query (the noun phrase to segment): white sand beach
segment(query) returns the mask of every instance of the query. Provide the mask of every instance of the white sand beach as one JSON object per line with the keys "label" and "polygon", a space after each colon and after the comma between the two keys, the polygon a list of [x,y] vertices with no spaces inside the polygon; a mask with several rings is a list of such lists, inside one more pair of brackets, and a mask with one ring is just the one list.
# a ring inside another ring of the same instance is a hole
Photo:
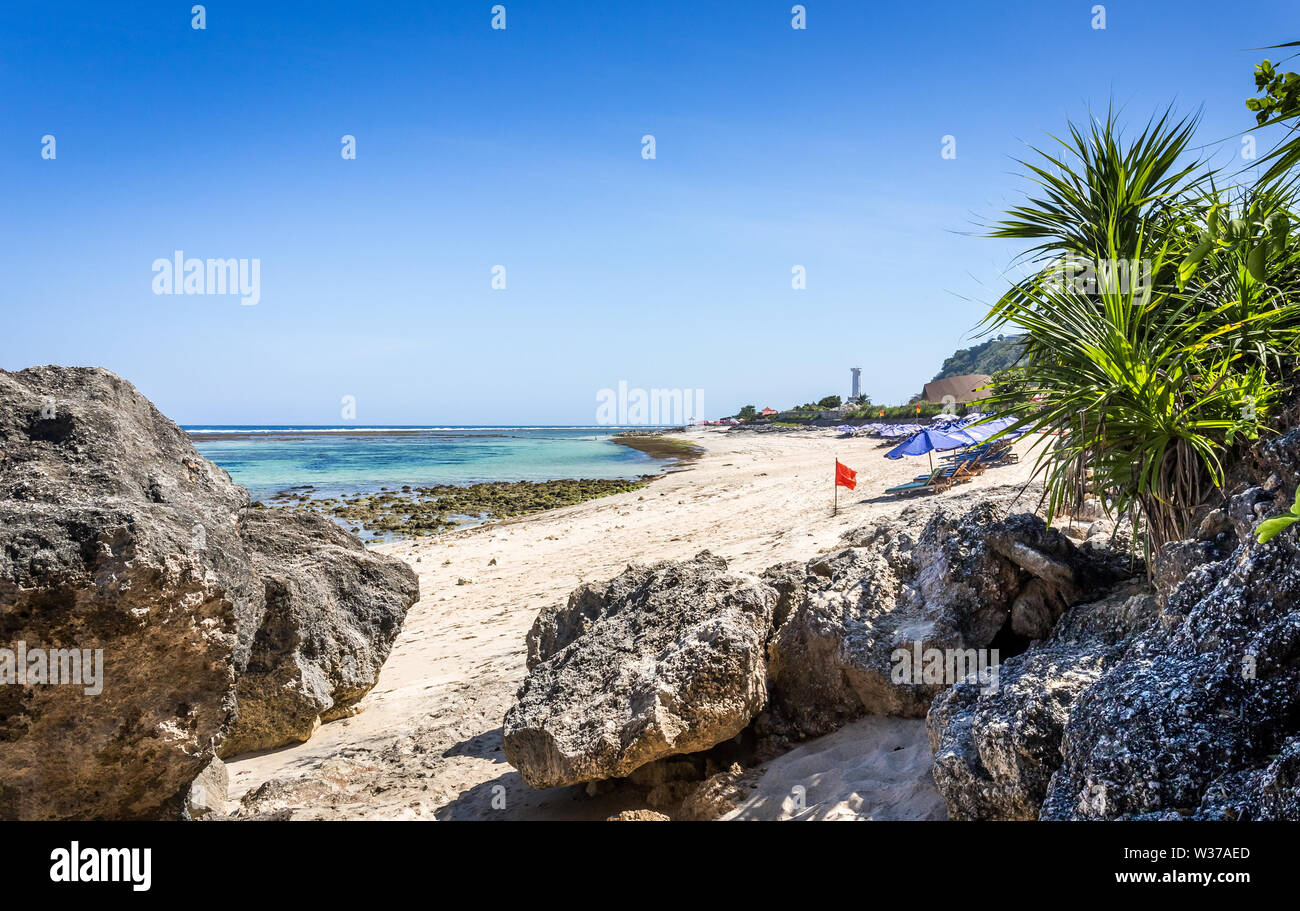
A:
{"label": "white sand beach", "polygon": [[[767,433],[696,430],[682,435],[708,450],[698,461],[639,490],[432,538],[380,545],[376,548],[407,561],[419,575],[421,598],[411,610],[378,681],[355,716],[325,725],[307,743],[229,762],[232,801],[276,778],[296,781],[269,789],[257,800],[257,811],[291,808],[294,818],[602,818],[622,808],[572,788],[533,792],[503,759],[500,740],[501,721],[524,674],[525,636],[540,608],[564,600],[579,582],[609,579],[630,563],[685,558],[707,549],[728,559],[734,569],[754,573],[781,561],[806,559],[838,544],[842,533],[917,500],[882,496],[882,490],[927,470],[926,457],[888,461],[878,439],[839,439],[833,431]],[[824,762],[847,763],[839,776],[850,790],[872,780],[893,780],[885,770],[863,769],[861,751],[843,749],[840,742],[856,732],[873,737],[869,723],[832,736],[840,739],[821,752]],[[995,486],[1023,484],[1031,472],[1029,457],[936,496],[968,500]],[[833,464],[837,458],[859,473],[856,491],[840,490],[838,515],[831,516]],[[920,794],[913,811],[923,817],[933,810],[933,795]],[[835,795],[817,794],[818,805],[836,805]],[[916,729],[890,735],[916,740]],[[742,815],[766,815],[757,805]],[[906,806],[888,812],[907,818]]]}

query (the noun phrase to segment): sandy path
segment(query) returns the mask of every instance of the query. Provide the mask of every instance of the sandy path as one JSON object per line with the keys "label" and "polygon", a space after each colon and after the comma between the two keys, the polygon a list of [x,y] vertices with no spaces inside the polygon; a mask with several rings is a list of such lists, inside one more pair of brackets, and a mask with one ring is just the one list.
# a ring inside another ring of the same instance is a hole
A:
{"label": "sandy path", "polygon": [[[276,805],[319,808],[302,816],[488,816],[492,797],[508,804],[512,815],[558,815],[556,801],[573,802],[572,794],[530,792],[501,758],[499,725],[524,672],[524,637],[541,607],[564,600],[579,582],[609,579],[630,563],[689,557],[706,548],[728,559],[737,570],[756,571],[785,560],[806,559],[837,544],[842,533],[910,502],[880,496],[882,490],[926,470],[926,458],[886,460],[877,440],[839,440],[832,431],[764,434],[701,430],[682,435],[702,444],[708,452],[686,471],[672,473],[641,490],[430,539],[381,545],[375,548],[406,560],[419,574],[421,599],[411,610],[378,682],[354,717],[326,725],[306,744],[233,760],[230,764],[232,800],[270,779],[303,776],[328,779],[330,786],[283,799]],[[1024,482],[1028,459],[998,468],[941,496],[966,498],[989,486]],[[859,471],[856,491],[841,490],[839,516],[831,517],[833,459]]]}

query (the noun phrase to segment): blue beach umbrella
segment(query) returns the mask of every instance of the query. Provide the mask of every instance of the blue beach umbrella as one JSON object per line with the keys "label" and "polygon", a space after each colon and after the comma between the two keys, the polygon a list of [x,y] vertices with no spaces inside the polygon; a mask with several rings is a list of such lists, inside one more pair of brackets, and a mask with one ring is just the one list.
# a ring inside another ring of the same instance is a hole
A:
{"label": "blue beach umbrella", "polygon": [[940,451],[967,447],[973,444],[973,439],[959,431],[949,433],[933,429],[926,429],[917,433],[906,441],[885,454],[885,458],[898,459],[906,455],[931,454],[935,449]]}
{"label": "blue beach umbrella", "polygon": [[963,427],[960,432],[969,436],[977,442],[982,442],[1015,423],[1015,418],[1005,417],[992,420],[987,422]]}

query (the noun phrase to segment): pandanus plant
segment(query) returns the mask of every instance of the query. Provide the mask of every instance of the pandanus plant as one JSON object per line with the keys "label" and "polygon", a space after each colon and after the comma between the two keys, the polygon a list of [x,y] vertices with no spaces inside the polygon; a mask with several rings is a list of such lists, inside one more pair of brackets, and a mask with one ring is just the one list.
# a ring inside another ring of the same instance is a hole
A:
{"label": "pandanus plant", "polygon": [[[1110,502],[1114,515],[1135,518],[1150,549],[1189,533],[1200,509],[1218,499],[1235,442],[1265,433],[1279,397],[1280,365],[1295,352],[1298,317],[1287,293],[1298,253],[1287,232],[1289,195],[1277,189],[1249,197],[1238,217],[1214,194],[1212,172],[1199,163],[1183,163],[1195,123],[1166,115],[1150,122],[1132,141],[1125,141],[1112,114],[1085,130],[1072,126],[1059,154],[1041,153],[1045,163],[1025,163],[1042,193],[1013,209],[993,229],[993,236],[1036,240],[1026,256],[1031,270],[996,302],[984,321],[990,330],[1011,325],[1025,334],[1025,357],[1020,366],[997,376],[990,403],[1019,417],[1014,428],[1040,433],[1034,471],[1044,481],[1052,515],[1073,506],[1088,493]],[[1067,279],[1078,262],[1093,264],[1093,281],[1084,285]]]}

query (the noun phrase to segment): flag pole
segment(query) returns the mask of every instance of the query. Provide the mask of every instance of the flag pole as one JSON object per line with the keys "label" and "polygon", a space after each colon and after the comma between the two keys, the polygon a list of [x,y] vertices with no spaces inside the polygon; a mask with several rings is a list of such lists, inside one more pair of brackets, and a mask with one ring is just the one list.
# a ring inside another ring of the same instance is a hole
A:
{"label": "flag pole", "polygon": [[838,459],[836,459],[834,464],[833,475],[834,503],[832,516],[835,517],[838,511]]}

